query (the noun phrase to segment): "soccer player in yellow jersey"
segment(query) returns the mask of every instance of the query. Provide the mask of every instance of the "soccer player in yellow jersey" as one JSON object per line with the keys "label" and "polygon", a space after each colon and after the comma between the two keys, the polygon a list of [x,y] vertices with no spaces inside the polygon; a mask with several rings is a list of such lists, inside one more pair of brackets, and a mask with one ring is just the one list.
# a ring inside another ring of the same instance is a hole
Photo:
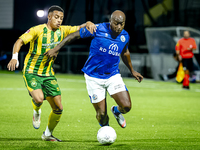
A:
{"label": "soccer player in yellow jersey", "polygon": [[64,12],[62,8],[58,6],[51,6],[48,11],[48,20],[47,24],[39,25],[31,28],[25,33],[21,36],[19,38],[14,45],[13,50],[13,55],[11,60],[8,65],[8,70],[13,71],[19,65],[18,58],[18,54],[22,45],[26,44],[30,42],[30,48],[28,53],[25,58],[23,72],[23,76],[25,84],[32,98],[32,103],[34,111],[33,116],[33,126],[36,130],[40,127],[41,105],[42,107],[43,100],[47,100],[52,108],[52,110],[49,116],[48,124],[45,131],[42,135],[42,139],[48,141],[61,141],[53,136],[52,133],[54,129],[59,121],[62,114],[63,108],[61,101],[61,92],[56,79],[54,73],[52,66],[55,60],[55,57],[50,58],[42,54],[53,48],[62,41],[65,37],[71,33],[75,32],[81,28],[86,26],[91,32],[95,31],[96,26],[92,22],[88,22],[79,26],[61,26],[64,16]]}

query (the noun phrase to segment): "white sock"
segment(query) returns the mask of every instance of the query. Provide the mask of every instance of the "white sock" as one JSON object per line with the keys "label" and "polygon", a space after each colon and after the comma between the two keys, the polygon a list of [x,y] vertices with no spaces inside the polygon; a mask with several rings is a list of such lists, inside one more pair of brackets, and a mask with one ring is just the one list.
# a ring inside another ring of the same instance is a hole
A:
{"label": "white sock", "polygon": [[52,134],[53,133],[49,130],[48,125],[45,131],[45,136],[51,136]]}

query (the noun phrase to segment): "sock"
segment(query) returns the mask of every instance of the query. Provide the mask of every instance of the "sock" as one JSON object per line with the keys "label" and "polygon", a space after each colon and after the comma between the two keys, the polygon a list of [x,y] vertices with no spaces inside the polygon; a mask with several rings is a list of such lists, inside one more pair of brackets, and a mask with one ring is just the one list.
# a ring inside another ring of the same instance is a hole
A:
{"label": "sock", "polygon": [[39,114],[40,112],[39,111],[43,103],[36,103],[32,98],[32,103],[34,111]]}
{"label": "sock", "polygon": [[186,73],[183,81],[183,86],[189,86],[189,81],[190,83],[189,78],[190,76],[187,74]]}
{"label": "sock", "polygon": [[49,116],[48,124],[46,130],[45,131],[45,135],[48,136],[52,135],[52,133],[54,129],[60,120],[62,114],[62,110],[52,110]]}
{"label": "sock", "polygon": [[117,106],[114,106],[113,110],[114,110],[115,115],[118,115],[122,113],[119,111]]}

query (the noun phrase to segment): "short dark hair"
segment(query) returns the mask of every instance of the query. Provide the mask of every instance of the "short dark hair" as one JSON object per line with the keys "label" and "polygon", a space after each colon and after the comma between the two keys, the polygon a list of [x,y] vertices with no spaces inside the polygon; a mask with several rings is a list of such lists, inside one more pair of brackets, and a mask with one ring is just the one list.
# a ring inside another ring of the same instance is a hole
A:
{"label": "short dark hair", "polygon": [[48,11],[48,15],[50,12],[56,11],[54,10],[60,11],[64,13],[64,11],[60,6],[54,5],[50,7]]}

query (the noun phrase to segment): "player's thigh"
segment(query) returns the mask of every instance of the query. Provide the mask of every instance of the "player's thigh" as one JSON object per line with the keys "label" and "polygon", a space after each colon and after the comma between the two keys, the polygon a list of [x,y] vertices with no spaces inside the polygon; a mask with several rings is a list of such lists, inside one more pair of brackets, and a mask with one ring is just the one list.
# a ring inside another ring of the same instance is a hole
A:
{"label": "player's thigh", "polygon": [[89,96],[92,104],[98,103],[102,101],[106,98],[106,89],[101,83],[100,84],[101,80],[87,76],[86,74],[85,76],[86,86],[88,93]]}
{"label": "player's thigh", "polygon": [[126,107],[131,107],[131,101],[129,93],[127,88],[126,87],[125,83],[124,83],[122,78],[120,74],[118,74],[110,78],[108,82],[108,86],[107,90],[111,96],[116,102],[119,106]]}
{"label": "player's thigh", "polygon": [[35,89],[37,90],[32,90],[34,91],[30,92],[31,97],[33,98],[36,103],[42,103],[44,99],[44,95],[42,90],[40,89]]}
{"label": "player's thigh", "polygon": [[33,99],[37,102],[42,102],[44,98],[44,95],[42,89],[41,78],[32,74],[24,74],[23,77],[25,84],[25,85]]}
{"label": "player's thigh", "polygon": [[119,92],[112,95],[111,96],[116,102],[118,105],[119,106],[123,108],[131,109],[132,103],[131,102],[130,95],[128,91],[121,91],[123,92]]}

